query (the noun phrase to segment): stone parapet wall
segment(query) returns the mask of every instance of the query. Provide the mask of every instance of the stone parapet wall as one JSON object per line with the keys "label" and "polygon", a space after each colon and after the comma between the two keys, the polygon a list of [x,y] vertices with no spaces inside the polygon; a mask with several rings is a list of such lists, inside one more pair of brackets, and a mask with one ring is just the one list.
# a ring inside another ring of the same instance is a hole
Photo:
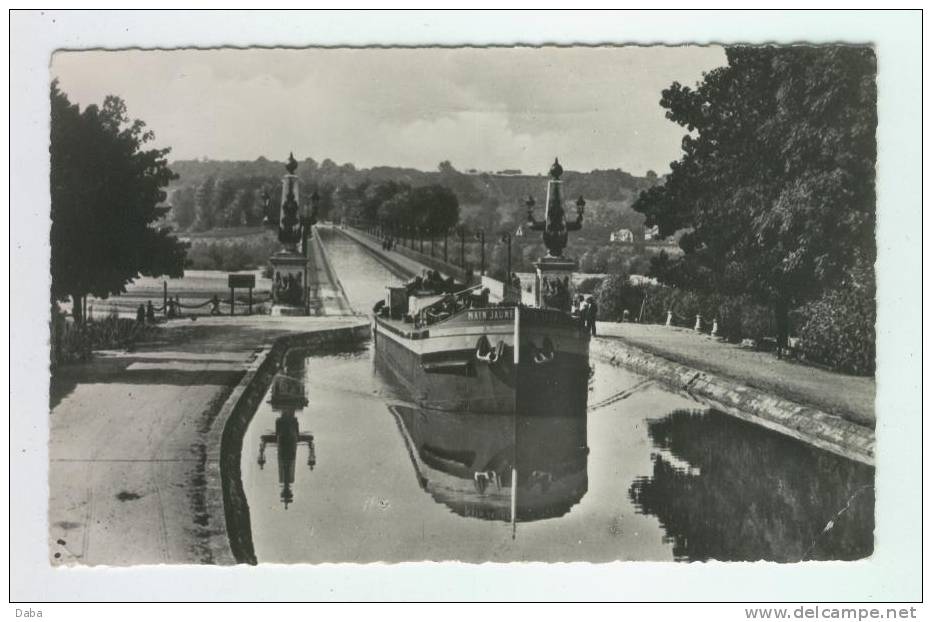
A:
{"label": "stone parapet wall", "polygon": [[[390,252],[396,252],[412,260],[422,264],[447,276],[453,276],[457,281],[466,282],[467,278],[467,272],[463,268],[424,253],[419,252],[410,248],[397,244]],[[381,244],[381,240],[377,237],[360,230],[354,228],[354,232],[367,237]],[[473,275],[473,281],[478,281],[478,275]]]}

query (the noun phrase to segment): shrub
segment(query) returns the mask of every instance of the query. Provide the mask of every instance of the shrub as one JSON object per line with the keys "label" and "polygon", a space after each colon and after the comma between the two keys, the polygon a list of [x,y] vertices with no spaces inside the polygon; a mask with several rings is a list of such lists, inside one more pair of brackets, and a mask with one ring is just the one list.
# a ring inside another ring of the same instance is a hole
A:
{"label": "shrub", "polygon": [[[693,328],[696,315],[701,315],[703,332],[711,331],[713,320],[717,319],[719,324],[719,335],[730,341],[739,341],[744,338],[761,339],[771,332],[771,318],[769,308],[756,303],[750,296],[733,296],[705,293],[659,285],[650,285],[641,287],[628,286],[623,294],[617,294],[631,310],[632,319],[637,318],[643,300],[643,313],[640,321],[644,323],[666,323],[668,309],[674,312],[674,325]],[[636,290],[640,295],[628,292],[628,287]]]}
{"label": "shrub", "polygon": [[830,366],[838,370],[858,374],[869,375],[874,373],[876,361],[875,336],[876,304],[871,290],[865,288],[846,291],[831,291],[818,300],[805,306],[800,314],[806,319],[799,330],[800,346],[807,359]]}
{"label": "shrub", "polygon": [[754,304],[749,301],[749,304],[745,304],[740,307],[741,338],[749,338],[757,341],[760,346],[766,336],[774,335],[773,318],[771,310],[761,305]]}
{"label": "shrub", "polygon": [[644,288],[633,285],[629,282],[628,277],[623,275],[611,275],[602,282],[596,293],[596,299],[598,306],[599,319],[607,321],[621,321],[625,310],[630,311],[630,318],[634,319],[637,315],[644,297]]}
{"label": "shrub", "polygon": [[758,338],[749,336],[754,324],[755,311],[750,309],[758,307],[749,296],[723,296],[718,307],[717,318],[719,322],[719,335],[728,341],[738,342],[745,338]]}
{"label": "shrub", "polygon": [[219,270],[231,272],[254,268],[264,265],[270,256],[280,249],[280,245],[272,236],[257,236],[238,239],[194,239],[187,253],[186,267],[191,269],[212,270]]}
{"label": "shrub", "polygon": [[646,298],[644,305],[644,311],[641,321],[645,323],[665,323],[668,309],[671,309],[675,298],[678,294],[679,290],[664,286],[650,286],[644,289]]}
{"label": "shrub", "polygon": [[576,291],[581,294],[595,294],[602,283],[604,279],[597,277],[588,277],[581,281],[576,287]]}
{"label": "shrub", "polygon": [[147,337],[156,329],[150,325],[141,324],[129,318],[108,317],[100,321],[89,321],[83,324],[76,324],[66,321],[62,315],[58,314],[53,317],[51,324],[51,361],[53,365],[81,362],[88,360],[94,350],[102,349],[127,348],[133,345],[138,339]]}

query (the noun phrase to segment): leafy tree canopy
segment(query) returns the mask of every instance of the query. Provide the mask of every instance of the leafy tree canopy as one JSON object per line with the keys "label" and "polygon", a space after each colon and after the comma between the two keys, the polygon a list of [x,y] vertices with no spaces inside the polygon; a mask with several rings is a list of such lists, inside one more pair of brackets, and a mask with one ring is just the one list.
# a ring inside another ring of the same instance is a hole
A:
{"label": "leafy tree canopy", "polygon": [[80,319],[80,301],[88,294],[104,297],[125,291],[125,286],[140,275],[182,276],[186,246],[171,235],[169,228],[153,226],[170,208],[159,205],[167,198],[163,190],[174,176],[165,159],[168,149],[145,149],[144,145],[154,137],[142,121],[128,119],[124,102],[118,97],[108,96],[100,107],[92,104],[81,111],[53,81],[51,88],[50,182],[51,186],[51,294],[54,300],[74,299],[76,319]]}
{"label": "leafy tree canopy", "polygon": [[657,275],[685,286],[710,288],[723,293],[750,293],[776,307],[779,332],[787,307],[818,296],[827,287],[858,284],[874,264],[876,125],[876,61],[872,48],[847,46],[795,47],[739,47],[727,49],[727,66],[709,72],[695,89],[675,83],[663,92],[660,103],[668,118],[691,132],[683,138],[683,157],[672,165],[666,183],[643,192],[633,207],[647,216],[647,226],[659,225],[662,236],[687,228],[679,243],[685,252],[681,260],[663,259]]}

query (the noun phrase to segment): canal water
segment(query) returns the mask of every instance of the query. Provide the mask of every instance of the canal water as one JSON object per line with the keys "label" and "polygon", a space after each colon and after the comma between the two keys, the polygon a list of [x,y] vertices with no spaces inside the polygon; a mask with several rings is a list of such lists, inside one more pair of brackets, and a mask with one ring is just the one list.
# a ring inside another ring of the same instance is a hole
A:
{"label": "canal water", "polygon": [[[643,377],[594,361],[585,418],[544,412],[525,418],[420,411],[386,371],[377,365],[368,346],[349,352],[291,352],[245,435],[241,467],[258,562],[296,563],[440,560],[485,561],[746,560],[859,559],[873,552],[873,470],[713,411]],[[339,236],[326,236],[327,251],[354,306],[368,309],[391,277],[367,252]]]}

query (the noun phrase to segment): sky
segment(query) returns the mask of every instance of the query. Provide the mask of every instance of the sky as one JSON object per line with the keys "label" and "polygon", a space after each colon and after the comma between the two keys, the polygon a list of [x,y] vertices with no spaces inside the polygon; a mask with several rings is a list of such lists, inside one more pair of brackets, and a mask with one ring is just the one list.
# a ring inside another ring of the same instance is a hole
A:
{"label": "sky", "polygon": [[726,64],[723,47],[656,47],[493,48],[233,49],[146,51],[71,51],[54,53],[50,72],[72,101],[84,107],[114,93],[125,99],[130,117],[142,119],[156,135],[155,146],[172,148],[169,159],[253,160],[260,156],[283,161],[292,150],[297,158],[331,159],[340,164],[351,162],[359,168],[386,165],[435,170],[440,161],[449,160],[457,169],[545,171],[555,156],[570,170],[621,169],[642,176],[648,169],[664,175],[679,156],[684,129],[667,120],[659,103],[661,91],[675,81],[689,85],[702,81],[702,73]]}

